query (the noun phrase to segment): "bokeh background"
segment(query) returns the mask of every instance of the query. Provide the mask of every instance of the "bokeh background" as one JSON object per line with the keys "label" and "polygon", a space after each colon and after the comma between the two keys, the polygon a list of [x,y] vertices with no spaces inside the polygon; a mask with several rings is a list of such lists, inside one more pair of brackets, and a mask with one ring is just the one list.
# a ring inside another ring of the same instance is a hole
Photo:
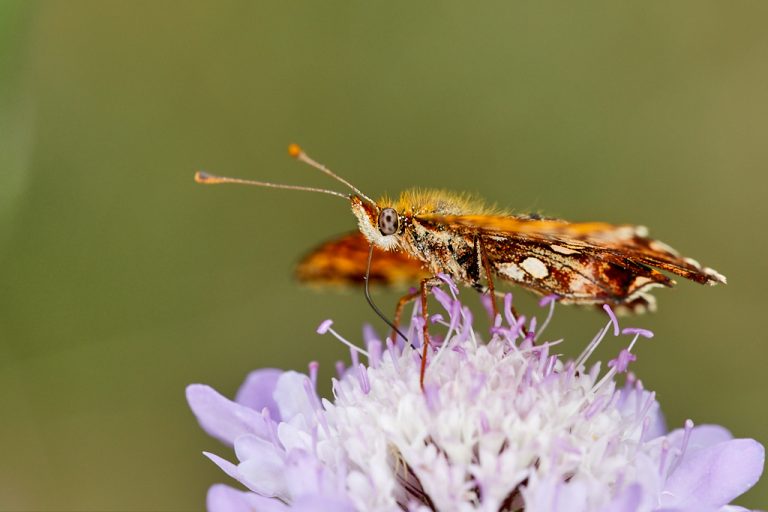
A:
{"label": "bokeh background", "polygon": [[[267,366],[301,369],[318,359],[325,379],[345,349],[313,331],[322,319],[333,317],[339,329],[354,339],[365,321],[381,326],[359,293],[322,293],[300,287],[291,278],[296,258],[319,241],[355,227],[347,205],[327,196],[240,187],[204,187],[192,183],[194,169],[280,182],[340,188],[326,178],[286,157],[286,145],[295,141],[372,196],[417,185],[475,192],[501,205],[568,218],[646,224],[655,235],[729,276],[729,285],[710,289],[687,283],[658,293],[660,312],[628,322],[656,331],[656,338],[641,345],[635,371],[657,393],[672,428],[689,419],[726,425],[737,436],[768,442],[766,299],[768,120],[768,2],[571,2],[456,2],[54,1],[0,0],[0,508],[6,510],[201,510],[208,485],[228,479],[199,453],[204,449],[229,453],[199,429],[183,398],[185,384],[204,381],[231,396],[249,370]],[[568,337],[564,351],[576,354],[605,320],[597,311],[564,308],[557,314],[551,335]],[[768,505],[767,479],[739,501],[750,508]],[[387,311],[398,294],[384,291],[376,298]],[[600,357],[611,357],[622,345],[609,341]],[[523,310],[535,306],[519,292]]]}

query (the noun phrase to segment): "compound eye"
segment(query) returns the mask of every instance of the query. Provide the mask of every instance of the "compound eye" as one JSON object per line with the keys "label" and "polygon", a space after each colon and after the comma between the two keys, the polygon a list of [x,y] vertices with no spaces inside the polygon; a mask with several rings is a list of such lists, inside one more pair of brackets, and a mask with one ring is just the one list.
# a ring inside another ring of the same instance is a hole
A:
{"label": "compound eye", "polygon": [[385,208],[379,213],[378,226],[381,234],[386,236],[395,234],[398,230],[399,222],[398,215],[395,209],[391,208]]}

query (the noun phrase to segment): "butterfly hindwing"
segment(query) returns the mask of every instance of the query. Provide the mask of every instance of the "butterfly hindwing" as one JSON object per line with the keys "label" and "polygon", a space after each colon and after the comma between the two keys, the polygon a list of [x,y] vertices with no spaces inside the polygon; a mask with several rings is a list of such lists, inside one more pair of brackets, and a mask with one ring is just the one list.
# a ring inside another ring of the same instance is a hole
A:
{"label": "butterfly hindwing", "polygon": [[480,237],[491,268],[497,278],[516,283],[540,294],[558,294],[566,303],[608,303],[633,306],[652,306],[647,291],[653,287],[674,285],[674,281],[652,267],[668,271],[699,283],[712,284],[725,281],[724,277],[711,269],[703,268],[693,260],[681,257],[675,250],[663,243],[648,237],[646,228],[629,225],[612,225],[605,223],[570,223],[555,219],[539,219],[527,217],[481,215],[455,216],[430,215],[424,218],[430,225]]}
{"label": "butterfly hindwing", "polygon": [[564,303],[610,303],[619,304],[631,300],[653,286],[671,286],[672,282],[668,277],[641,263],[584,244],[574,245],[555,245],[526,237],[521,238],[494,236],[482,238],[490,265],[497,278],[517,283],[540,294],[557,294]]}
{"label": "butterfly hindwing", "polygon": [[[365,276],[370,244],[358,230],[325,242],[312,250],[301,259],[296,268],[296,275],[299,280],[312,284],[327,285],[343,285],[362,284]],[[371,283],[397,287],[403,287],[416,284],[421,279],[428,276],[421,263],[403,252],[395,251],[387,251],[374,247],[374,251],[369,278]]]}

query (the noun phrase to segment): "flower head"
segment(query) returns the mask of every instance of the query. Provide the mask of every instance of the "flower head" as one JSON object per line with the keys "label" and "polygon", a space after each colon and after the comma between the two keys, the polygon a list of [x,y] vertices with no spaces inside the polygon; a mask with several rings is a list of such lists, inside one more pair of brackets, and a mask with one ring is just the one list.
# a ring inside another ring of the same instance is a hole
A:
{"label": "flower head", "polygon": [[[433,293],[446,312],[430,319],[446,331],[429,351],[427,376],[423,392],[419,385],[420,354],[408,344],[382,343],[369,328],[365,332],[366,351],[351,345],[352,365],[338,367],[338,378],[333,380],[333,400],[320,399],[316,392],[317,364],[310,364],[309,375],[265,369],[252,372],[232,402],[205,385],[190,385],[186,397],[204,430],[235,448],[237,465],[207,452],[206,456],[249,490],[241,491],[219,484],[209,490],[208,505],[214,511],[351,510],[613,511],[736,510],[727,504],[755,484],[763,470],[764,448],[752,439],[735,439],[721,426],[687,424],[667,434],[656,398],[630,373],[621,387],[614,380],[636,357],[632,351],[638,339],[652,334],[642,329],[621,329],[609,308],[610,320],[575,361],[565,361],[551,351],[559,342],[543,342],[542,335],[556,302],[550,298],[541,301],[550,313],[537,332],[535,319],[528,323],[512,314],[511,295],[505,301],[504,315],[496,319],[489,342],[481,342],[469,310],[458,301],[456,288],[448,287],[449,293],[436,289]],[[610,331],[630,341],[603,373],[599,362],[587,366],[591,353]],[[419,339],[421,316],[414,314],[407,334],[410,340]],[[339,335],[325,321],[317,332]]]}

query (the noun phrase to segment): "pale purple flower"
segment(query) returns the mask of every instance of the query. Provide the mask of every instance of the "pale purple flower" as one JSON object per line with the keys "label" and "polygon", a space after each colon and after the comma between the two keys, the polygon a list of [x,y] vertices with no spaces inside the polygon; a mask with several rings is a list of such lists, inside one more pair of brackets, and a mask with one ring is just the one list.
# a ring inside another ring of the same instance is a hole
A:
{"label": "pale purple flower", "polygon": [[[644,329],[621,329],[609,308],[610,319],[575,361],[565,361],[552,352],[558,342],[544,342],[541,337],[556,302],[550,297],[541,302],[550,312],[536,333],[536,322],[513,317],[509,295],[486,344],[473,328],[471,312],[457,300],[455,287],[434,294],[446,312],[432,317],[435,347],[430,350],[424,391],[419,386],[420,355],[409,344],[382,343],[369,328],[364,333],[366,350],[351,348],[352,365],[338,367],[339,377],[333,380],[333,400],[320,399],[316,393],[317,363],[311,363],[309,374],[268,369],[251,372],[233,402],[200,383],[187,388],[187,399],[204,430],[234,448],[237,463],[206,453],[223,471],[243,485],[243,491],[217,483],[208,492],[208,509],[217,512],[262,511],[467,511],[588,512],[695,512],[744,510],[727,504],[754,485],[763,471],[764,447],[752,439],[734,439],[722,426],[694,425],[689,419],[683,428],[667,433],[656,398],[629,372],[622,387],[613,379],[637,357],[632,351],[639,338],[653,335]],[[627,342],[602,375],[600,362],[587,366],[591,353],[610,332]],[[415,313],[406,335],[418,345],[421,317]],[[325,321],[317,331],[341,336]]]}

